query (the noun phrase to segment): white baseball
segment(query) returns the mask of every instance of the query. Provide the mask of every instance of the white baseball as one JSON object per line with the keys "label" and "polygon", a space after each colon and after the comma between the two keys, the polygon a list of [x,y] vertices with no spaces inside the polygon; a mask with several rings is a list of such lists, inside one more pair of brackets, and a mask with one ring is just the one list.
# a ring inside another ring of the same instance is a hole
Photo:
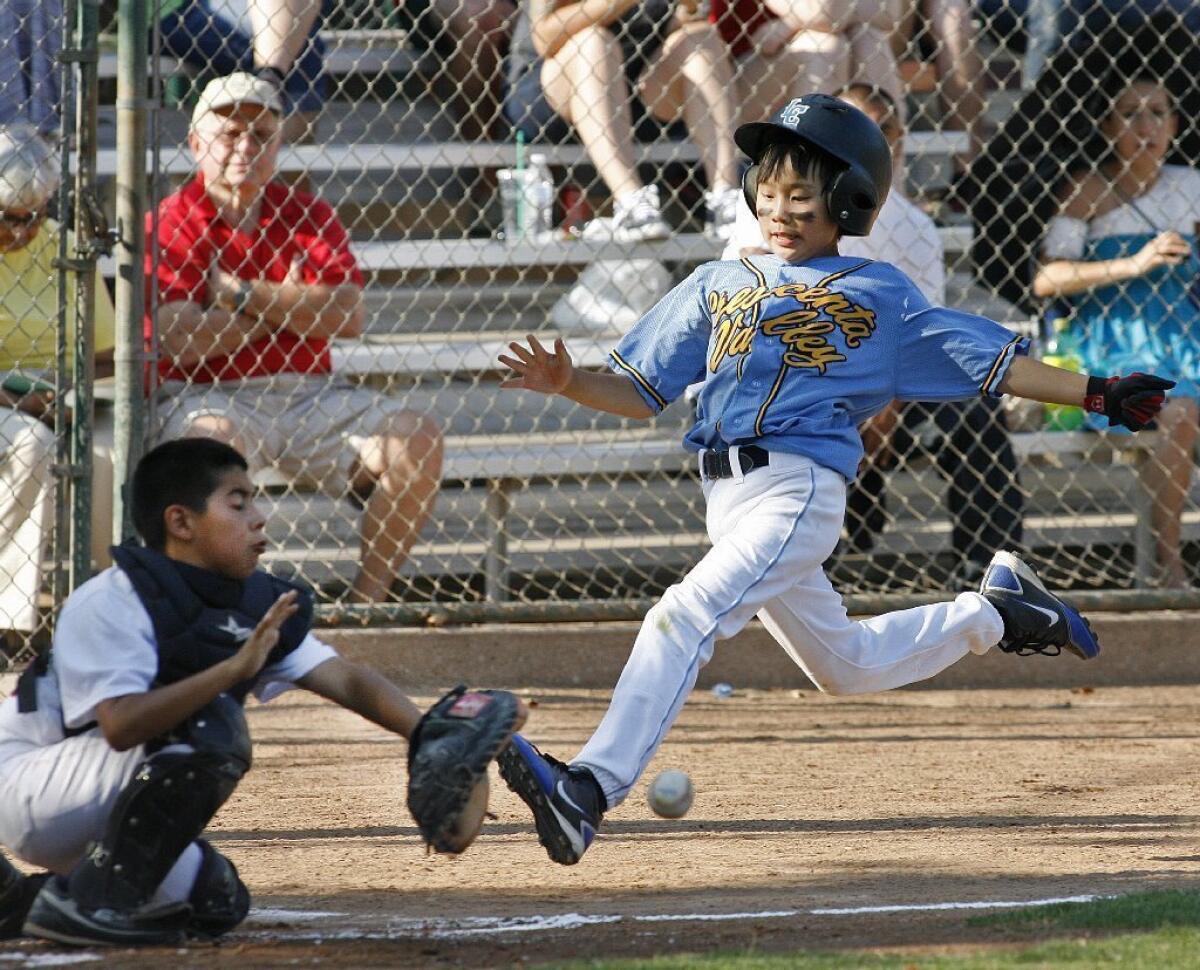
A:
{"label": "white baseball", "polygon": [[661,817],[674,819],[683,817],[691,807],[694,795],[693,787],[690,778],[686,773],[676,770],[668,770],[659,774],[651,783],[647,797],[649,805],[654,812]]}

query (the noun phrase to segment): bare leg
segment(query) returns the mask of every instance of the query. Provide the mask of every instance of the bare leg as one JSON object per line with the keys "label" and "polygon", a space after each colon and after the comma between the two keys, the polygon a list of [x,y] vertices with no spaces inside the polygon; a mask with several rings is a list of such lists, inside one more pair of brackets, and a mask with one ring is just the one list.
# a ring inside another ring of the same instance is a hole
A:
{"label": "bare leg", "polygon": [[899,67],[892,49],[891,41],[892,29],[886,29],[871,25],[860,25],[847,30],[851,51],[851,80],[874,86],[888,93],[898,106],[903,124],[907,114],[904,88],[901,82]]}
{"label": "bare leg", "polygon": [[362,448],[358,462],[351,474],[351,487],[360,494],[370,492],[363,515],[361,530],[361,567],[351,589],[350,600],[357,602],[381,602],[387,599],[396,574],[432,511],[440,482],[443,453],[442,433],[436,422],[428,416],[403,410],[385,419]]}
{"label": "bare leg", "polygon": [[253,44],[256,66],[274,68],[282,75],[286,75],[307,43],[309,33],[320,11],[320,0],[250,0],[248,12],[254,33]]}
{"label": "bare leg", "polygon": [[1149,459],[1143,467],[1144,485],[1153,497],[1152,520],[1156,538],[1161,583],[1169,587],[1184,587],[1189,585],[1181,554],[1181,517],[1188,493],[1194,465],[1194,449],[1200,429],[1200,407],[1194,399],[1178,399],[1168,402],[1158,418],[1159,441]]}
{"label": "bare leg", "polygon": [[636,191],[643,186],[637,174],[633,145],[633,131],[629,90],[624,74],[620,46],[608,30],[594,26],[574,34],[542,68],[542,84],[547,100],[557,113],[574,126],[598,173],[615,198]]}
{"label": "bare leg", "polygon": [[682,112],[691,139],[697,145],[710,189],[717,190],[736,186],[737,153],[731,136],[737,120],[737,106],[734,100],[734,74],[727,47],[708,22],[689,22],[670,34],[658,54],[638,80],[639,94],[651,113],[661,121],[675,121]]}
{"label": "bare leg", "polygon": [[455,43],[455,52],[442,69],[457,89],[455,108],[463,120],[459,135],[465,140],[487,138],[497,134],[493,129],[500,115],[498,80],[501,76],[503,60],[507,50],[516,8],[510,0],[433,0],[432,9]]}
{"label": "bare leg", "polygon": [[981,150],[983,138],[984,103],[981,91],[984,72],[984,65],[976,44],[976,32],[971,20],[970,10],[965,0],[923,0],[927,19],[936,42],[935,62],[938,74],[940,98],[948,113],[951,126],[968,132],[971,141],[967,154],[959,159],[960,163],[967,163]]}
{"label": "bare leg", "polygon": [[738,96],[743,109],[742,122],[760,121],[770,111],[801,94],[816,91],[831,92],[845,86],[849,81],[850,46],[847,40],[840,34],[805,29],[793,36],[785,49],[770,58],[753,49],[740,62],[738,74]]}
{"label": "bare leg", "polygon": [[241,438],[240,431],[236,424],[228,418],[215,415],[203,415],[192,420],[184,433],[183,437],[202,437],[211,438],[228,444],[244,456],[252,463],[252,459]]}
{"label": "bare leg", "polygon": [[897,24],[891,35],[891,44],[894,55],[898,62],[904,60],[908,55],[910,47],[915,39],[914,34],[916,24],[917,0],[904,0]]}

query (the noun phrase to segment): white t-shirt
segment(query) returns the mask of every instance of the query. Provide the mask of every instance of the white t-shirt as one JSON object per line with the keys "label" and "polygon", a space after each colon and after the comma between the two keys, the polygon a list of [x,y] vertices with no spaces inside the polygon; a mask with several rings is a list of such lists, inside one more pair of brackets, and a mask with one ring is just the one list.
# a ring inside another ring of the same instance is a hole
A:
{"label": "white t-shirt", "polygon": [[[81,586],[65,603],[55,629],[50,674],[38,679],[38,711],[19,714],[15,694],[0,704],[0,763],[11,754],[62,741],[63,727],[78,728],[95,720],[96,707],[102,700],[150,690],[158,669],[158,656],[151,619],[123,571],[114,565]],[[252,692],[264,703],[294,687],[296,682],[337,653],[310,633],[302,643],[279,662],[261,670]]]}
{"label": "white t-shirt", "polygon": [[[844,237],[838,242],[841,255],[861,257],[893,264],[912,280],[925,297],[935,306],[945,306],[945,278],[944,249],[932,218],[909,200],[898,189],[892,189],[878,215],[868,237]],[[723,259],[738,259],[742,248],[765,246],[756,216],[743,199],[739,206],[733,234],[722,254]]]}
{"label": "white t-shirt", "polygon": [[1087,241],[1122,235],[1156,234],[1173,230],[1182,234],[1200,234],[1200,171],[1187,166],[1166,165],[1162,168],[1158,180],[1146,193],[1129,203],[1125,203],[1089,221],[1062,215],[1057,216],[1050,222],[1042,247],[1043,255],[1049,259],[1077,260],[1083,257]]}

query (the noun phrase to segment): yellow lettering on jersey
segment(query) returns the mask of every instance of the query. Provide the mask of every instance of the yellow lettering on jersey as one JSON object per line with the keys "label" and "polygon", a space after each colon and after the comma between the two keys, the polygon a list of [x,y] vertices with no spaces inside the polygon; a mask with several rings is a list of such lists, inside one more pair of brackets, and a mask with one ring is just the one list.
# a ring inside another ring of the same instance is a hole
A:
{"label": "yellow lettering on jersey", "polygon": [[834,323],[818,319],[819,313],[811,310],[799,310],[763,322],[762,331],[766,336],[777,336],[786,348],[782,361],[788,366],[795,368],[813,368],[823,374],[829,364],[847,360],[824,336],[834,330]]}
{"label": "yellow lettering on jersey", "polygon": [[755,307],[770,295],[771,291],[764,287],[744,287],[730,296],[724,293],[714,291],[708,294],[708,302],[710,313],[715,319],[725,316],[731,316],[741,311]]}
{"label": "yellow lettering on jersey", "polygon": [[[790,367],[816,368],[823,374],[829,364],[848,359],[821,336],[836,329],[843,333],[848,349],[857,349],[876,330],[876,313],[823,286],[812,286],[802,283],[790,283],[772,287],[745,287],[730,295],[715,291],[708,294],[707,302],[714,324],[714,337],[708,363],[709,370],[714,373],[725,359],[745,356],[751,349],[761,307],[767,299],[774,297],[794,300],[804,308],[788,312],[763,323],[763,335],[778,336],[786,348],[784,362]],[[814,323],[823,316],[828,319]]]}

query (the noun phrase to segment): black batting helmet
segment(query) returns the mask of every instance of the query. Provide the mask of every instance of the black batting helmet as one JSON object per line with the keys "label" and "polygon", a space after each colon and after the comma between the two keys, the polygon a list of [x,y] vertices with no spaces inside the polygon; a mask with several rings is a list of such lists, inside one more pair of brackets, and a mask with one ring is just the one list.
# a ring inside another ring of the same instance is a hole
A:
{"label": "black batting helmet", "polygon": [[767,121],[741,125],[734,133],[735,143],[754,163],[743,178],[743,190],[752,212],[756,210],[758,163],[769,146],[783,142],[803,141],[823,151],[845,167],[834,176],[825,188],[825,202],[830,215],[845,235],[864,236],[868,234],[879,210],[886,198],[892,180],[892,156],[888,145],[878,125],[859,109],[837,98],[823,94],[810,94],[792,100],[781,108]]}

